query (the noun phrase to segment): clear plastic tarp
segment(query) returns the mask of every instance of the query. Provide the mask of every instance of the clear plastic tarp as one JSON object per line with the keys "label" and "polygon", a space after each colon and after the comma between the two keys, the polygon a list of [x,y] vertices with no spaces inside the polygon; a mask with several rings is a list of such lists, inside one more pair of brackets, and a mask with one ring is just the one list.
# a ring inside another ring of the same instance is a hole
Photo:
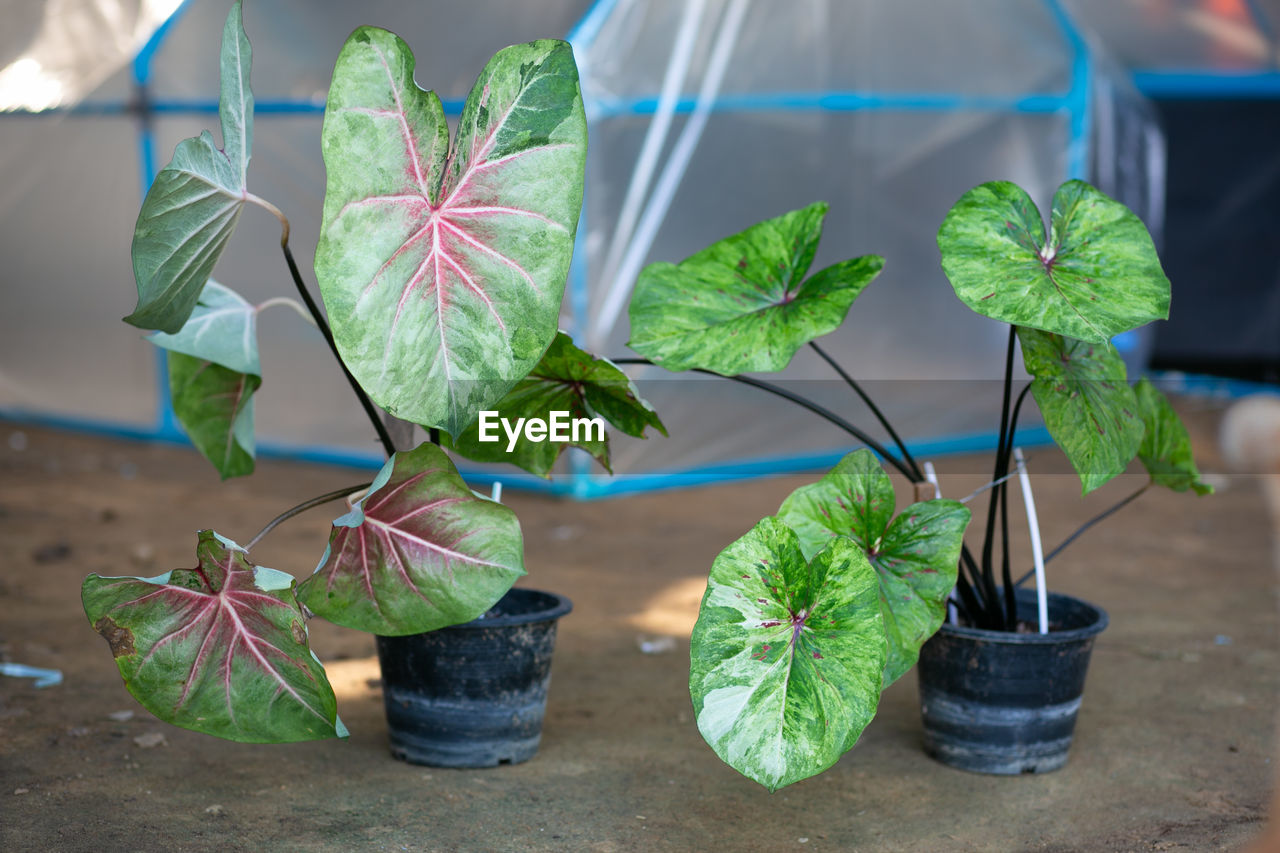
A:
{"label": "clear plastic tarp", "polygon": [[[1267,68],[1274,59],[1275,0],[980,0],[951,4],[931,0],[472,0],[464,4],[369,0],[358,4],[247,0],[244,23],[255,48],[253,82],[259,106],[249,184],[291,216],[294,250],[309,280],[325,181],[319,148],[320,112],[334,56],[356,24],[377,24],[401,33],[418,55],[417,81],[452,102],[463,97],[488,56],[505,44],[573,32],[591,124],[586,201],[563,320],[579,341],[606,355],[628,355],[626,299],[637,272],[648,261],[676,261],[753,223],[823,198],[832,205],[815,269],[860,253],[886,256],[886,270],[855,303],[848,324],[822,342],[868,389],[909,439],[933,453],[990,443],[1006,332],[963,308],[940,273],[934,235],[949,206],[969,187],[992,178],[1017,181],[1045,208],[1062,179],[1084,176],[1127,203],[1159,231],[1163,201],[1164,148],[1150,109],[1110,57],[1152,68]],[[0,39],[0,81],[15,78],[48,35],[81,64],[60,80],[62,110],[39,112],[40,86],[24,83],[17,113],[0,114],[0,275],[9,308],[0,315],[0,413],[167,437],[152,349],[118,319],[134,307],[129,244],[147,170],[164,165],[177,141],[216,125],[217,51],[228,0],[187,0],[142,65],[143,89],[129,66],[173,0],[49,0],[3,3],[9,24]],[[848,438],[804,412],[727,382],[636,368],[643,393],[655,403],[673,435],[643,442],[615,437],[615,481],[585,481],[578,493],[743,475],[819,464],[850,446]],[[262,317],[264,383],[257,402],[258,434],[263,445],[322,457],[377,458],[369,431],[315,332],[286,310]],[[256,302],[290,291],[271,217],[251,208],[214,276]],[[866,413],[814,354],[803,350],[779,380],[870,427]],[[68,50],[71,35],[109,31],[93,49]],[[1138,361],[1145,341],[1139,335],[1125,344]],[[80,112],[65,108],[90,92]]]}

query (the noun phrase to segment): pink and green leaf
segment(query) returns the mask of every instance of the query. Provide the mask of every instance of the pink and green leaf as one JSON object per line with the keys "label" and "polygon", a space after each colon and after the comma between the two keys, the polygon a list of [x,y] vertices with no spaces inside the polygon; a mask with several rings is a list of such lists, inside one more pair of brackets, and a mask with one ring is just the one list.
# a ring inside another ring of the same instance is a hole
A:
{"label": "pink and green leaf", "polygon": [[576,347],[567,333],[559,332],[537,366],[494,406],[499,418],[506,418],[513,427],[520,419],[539,418],[550,423],[551,412],[568,413],[562,417],[569,423],[567,441],[531,441],[521,432],[511,452],[506,451],[510,441],[501,426],[488,432],[499,441],[480,441],[479,422],[470,426],[454,441],[444,443],[466,458],[482,462],[509,462],[540,476],[547,476],[566,447],[573,446],[588,451],[606,470],[610,470],[608,436],[589,429],[574,428],[571,423],[600,416],[621,431],[634,437],[644,437],[645,429],[651,426],[666,436],[666,430],[652,407],[643,399],[629,377],[608,359],[598,358]]}
{"label": "pink and green leaf", "polygon": [[810,561],[805,559],[795,533],[775,517],[767,517],[715,559],[691,640],[690,688],[699,731],[722,760],[771,791],[824,771],[853,746],[876,711],[885,663],[885,639],[875,573],[860,549],[848,537],[835,538]]}
{"label": "pink and green leaf", "polygon": [[1031,390],[1051,436],[1071,462],[1080,477],[1083,493],[1087,494],[1123,472],[1138,451],[1144,431],[1137,398],[1128,384],[1124,362],[1110,343],[1094,344],[1028,328],[1018,328],[1025,369],[1033,376]]}
{"label": "pink and green leaf", "polygon": [[82,604],[93,628],[106,639],[129,692],[152,714],[175,725],[235,741],[254,742],[287,742],[346,736],[347,732],[336,714],[336,700],[322,667],[309,647],[305,618],[294,596],[292,576],[251,564],[242,548],[208,530],[199,533],[197,568],[174,570],[156,578],[88,576],[82,587]]}
{"label": "pink and green leaf", "polygon": [[356,30],[345,44],[334,69],[322,135],[327,181],[321,236],[316,254],[316,272],[338,347],[348,367],[373,399],[397,417],[459,435],[482,409],[490,408],[535,366],[555,334],[581,203],[587,131],[572,51],[566,42],[546,40],[505,48],[491,59],[468,96],[452,146],[439,97],[414,84],[414,56],[403,41],[388,31],[367,27]]}
{"label": "pink and green leaf", "polygon": [[137,308],[124,320],[138,327],[177,334],[191,314],[237,223],[247,196],[246,173],[252,145],[253,96],[249,84],[252,52],[241,21],[241,3],[236,0],[226,20],[220,59],[221,83],[219,109],[223,148],[219,150],[208,131],[179,143],[171,161],[156,177],[145,198],[135,226],[132,254],[138,297]]}
{"label": "pink and green leaf", "polygon": [[179,352],[170,352],[167,358],[171,401],[174,413],[198,451],[214,465],[223,479],[249,474],[254,470],[255,443],[253,394],[261,385],[261,376],[249,373],[241,373],[218,364]]}
{"label": "pink and green leaf", "polygon": [[1145,427],[1143,439],[1138,451],[1138,457],[1148,472],[1152,482],[1178,492],[1193,490],[1199,495],[1213,494],[1214,488],[1203,481],[1194,461],[1191,442],[1188,432],[1166,397],[1147,378],[1139,381],[1134,390]]}
{"label": "pink and green leaf", "polygon": [[330,543],[315,573],[298,586],[298,599],[314,613],[336,624],[385,636],[419,633],[476,619],[499,599],[524,572],[522,538],[516,514],[505,506],[476,496],[465,484],[447,456],[435,445],[424,443],[415,450],[393,454],[361,500],[347,514],[334,521]]}
{"label": "pink and green leaf", "polygon": [[1048,238],[1040,212],[1028,194],[1015,184],[1004,181],[989,182],[969,190],[953,205],[937,235],[943,268],[958,297],[976,313],[1000,321],[1102,345],[1117,334],[1168,316],[1171,291],[1147,229],[1134,213],[1085,182],[1072,179],[1055,192]]}
{"label": "pink and green leaf", "polygon": [[849,537],[861,548],[875,570],[879,586],[879,598],[888,647],[884,681],[886,687],[907,672],[918,659],[920,647],[938,630],[945,616],[947,596],[955,585],[964,532],[970,519],[970,511],[958,501],[940,499],[912,504],[894,518],[896,498],[891,480],[870,450],[862,449],[849,454],[818,482],[798,489],[784,500],[777,517],[795,531],[804,556],[809,559],[837,537]]}
{"label": "pink and green leaf", "polygon": [[879,274],[884,260],[877,256],[865,256],[837,263],[803,279],[816,253],[828,205],[822,201],[757,224],[720,241],[677,264],[652,263],[640,273],[630,305],[631,339],[628,346],[672,372],[701,368],[728,376],[749,372],[783,370],[801,346],[840,327],[857,295]]}

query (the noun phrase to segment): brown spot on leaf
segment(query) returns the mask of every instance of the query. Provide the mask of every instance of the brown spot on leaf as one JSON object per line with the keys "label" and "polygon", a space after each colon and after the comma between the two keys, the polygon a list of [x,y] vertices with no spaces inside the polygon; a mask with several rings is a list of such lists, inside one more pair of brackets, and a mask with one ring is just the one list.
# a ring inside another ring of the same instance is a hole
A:
{"label": "brown spot on leaf", "polygon": [[300,621],[295,620],[290,623],[290,629],[294,640],[300,645],[305,645],[307,641],[307,636],[305,628]]}
{"label": "brown spot on leaf", "polygon": [[117,658],[135,655],[134,636],[130,629],[120,626],[108,617],[103,616],[94,625],[94,629],[106,639],[112,651],[113,657]]}

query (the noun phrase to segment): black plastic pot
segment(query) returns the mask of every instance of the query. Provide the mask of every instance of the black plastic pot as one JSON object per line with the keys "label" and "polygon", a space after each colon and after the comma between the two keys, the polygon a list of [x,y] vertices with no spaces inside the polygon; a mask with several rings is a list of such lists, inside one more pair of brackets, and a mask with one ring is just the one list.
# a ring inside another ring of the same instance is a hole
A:
{"label": "black plastic pot", "polygon": [[[1005,775],[1049,772],[1065,765],[1073,734],[1094,639],[1109,624],[1104,610],[1070,596],[1048,593],[1049,633],[1006,633],[945,624],[921,649],[918,674],[926,753],[945,764],[970,771]],[[1035,625],[1037,618],[1036,592],[1024,589],[1017,592],[1018,619]]]}
{"label": "black plastic pot", "polygon": [[392,755],[411,763],[443,767],[485,767],[527,761],[536,753],[540,740],[558,620],[572,610],[572,603],[565,596],[528,589],[512,589],[481,618],[467,623],[417,635],[377,638]]}

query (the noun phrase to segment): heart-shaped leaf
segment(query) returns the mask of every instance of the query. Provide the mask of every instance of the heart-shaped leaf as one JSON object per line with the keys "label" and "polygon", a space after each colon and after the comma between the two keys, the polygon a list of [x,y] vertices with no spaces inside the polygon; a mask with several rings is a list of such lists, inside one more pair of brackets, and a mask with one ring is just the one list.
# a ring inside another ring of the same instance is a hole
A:
{"label": "heart-shaped leaf", "polygon": [[1136,398],[1127,381],[1125,364],[1113,346],[1107,343],[1094,344],[1031,329],[1018,328],[1025,368],[1033,377],[1031,392],[1039,407],[1050,435],[1066,455],[1080,476],[1083,492],[1087,494],[1122,472],[1137,453],[1144,431]]}
{"label": "heart-shaped leaf", "polygon": [[156,332],[147,337],[152,343],[165,349],[209,361],[240,373],[261,375],[256,328],[257,308],[234,291],[210,279],[202,291],[190,317],[180,331],[174,334]]}
{"label": "heart-shaped leaf", "polygon": [[414,58],[405,42],[385,30],[361,27],[351,35],[336,62],[321,135],[327,178],[322,231],[314,264],[337,344],[347,366],[374,400],[397,417],[457,434],[501,397],[537,363],[555,333],[582,197],[586,128],[572,49],[566,42],[546,40],[505,48],[490,60],[467,99],[452,148],[440,99],[413,83]]}
{"label": "heart-shaped leaf", "polygon": [[776,518],[768,517],[723,551],[714,562],[692,637],[690,687],[698,726],[705,740],[726,763],[772,791],[825,770],[853,746],[876,710],[885,662],[885,641],[875,574],[861,550],[848,538],[836,538],[810,562],[804,559],[795,533]]}
{"label": "heart-shaped leaf", "polygon": [[261,377],[255,374],[241,373],[212,362],[177,352],[167,354],[171,400],[174,413],[198,451],[214,465],[223,479],[252,473],[254,469],[255,438],[252,394],[261,386]]}
{"label": "heart-shaped leaf", "polygon": [[1048,240],[1039,210],[1025,191],[1011,182],[987,182],[965,193],[947,215],[937,235],[944,270],[959,298],[975,312],[993,319],[1098,344],[1107,343],[1114,335],[1168,316],[1170,289],[1149,234],[1140,219],[1124,206],[1080,180],[1065,182],[1055,193]]}
{"label": "heart-shaped leaf", "polygon": [[219,110],[223,147],[219,151],[208,131],[179,143],[169,164],[156,177],[145,198],[135,228],[132,252],[138,296],[137,308],[124,320],[138,327],[177,333],[187,321],[236,225],[246,199],[246,173],[252,145],[253,96],[249,86],[251,50],[241,22],[241,3],[236,0],[226,21],[221,52],[221,87]]}
{"label": "heart-shaped leaf", "polygon": [[[582,447],[610,471],[608,438],[602,427],[588,423],[598,415],[623,432],[634,437],[644,437],[645,427],[652,426],[665,436],[667,431],[650,405],[642,399],[631,380],[609,360],[596,357],[576,347],[568,335],[560,331],[534,370],[496,405],[494,417],[481,413],[481,420],[464,431],[458,439],[444,444],[469,459],[484,462],[509,462],[545,478],[567,446]],[[541,441],[531,440],[519,425],[533,418],[549,424],[548,435]],[[514,446],[501,422],[503,418],[517,435]],[[481,441],[481,422],[485,424],[485,436],[494,440]]]}
{"label": "heart-shaped leaf", "polygon": [[91,573],[82,586],[82,603],[92,626],[108,641],[128,691],[152,714],[175,725],[232,740],[248,742],[287,742],[347,736],[346,729],[337,717],[335,697],[323,669],[309,647],[305,619],[294,596],[292,576],[251,564],[242,548],[207,529],[199,533],[197,568],[174,570],[156,578],[104,577]]}
{"label": "heart-shaped leaf", "polygon": [[815,255],[828,205],[820,202],[752,226],[697,253],[679,264],[655,263],[642,270],[630,303],[631,340],[628,345],[654,362],[674,372],[699,368],[730,376],[746,372],[782,371],[801,346],[840,327],[854,299],[880,273],[884,259],[874,255],[843,261],[802,280]]}
{"label": "heart-shaped leaf", "polygon": [[1168,400],[1148,379],[1142,378],[1134,389],[1137,401],[1145,426],[1145,431],[1137,456],[1150,475],[1152,482],[1179,492],[1193,490],[1199,495],[1211,494],[1215,490],[1212,486],[1203,482],[1194,461],[1189,434]]}
{"label": "heart-shaped leaf", "polygon": [[505,506],[473,495],[443,451],[428,442],[413,451],[393,454],[371,486],[366,496],[347,514],[335,521],[329,545],[315,573],[298,586],[298,599],[316,614],[336,624],[385,636],[419,633],[475,619],[495,603],[524,572],[522,538],[516,514]]}
{"label": "heart-shaped leaf", "polygon": [[849,454],[819,481],[796,490],[782,503],[777,517],[796,532],[804,556],[810,559],[836,537],[848,536],[864,551],[878,577],[880,604],[888,646],[884,681],[885,687],[906,673],[917,661],[921,646],[937,631],[945,615],[947,597],[955,584],[964,532],[970,519],[970,510],[958,501],[940,499],[912,504],[894,519],[895,498],[892,482],[870,450],[862,449]]}

